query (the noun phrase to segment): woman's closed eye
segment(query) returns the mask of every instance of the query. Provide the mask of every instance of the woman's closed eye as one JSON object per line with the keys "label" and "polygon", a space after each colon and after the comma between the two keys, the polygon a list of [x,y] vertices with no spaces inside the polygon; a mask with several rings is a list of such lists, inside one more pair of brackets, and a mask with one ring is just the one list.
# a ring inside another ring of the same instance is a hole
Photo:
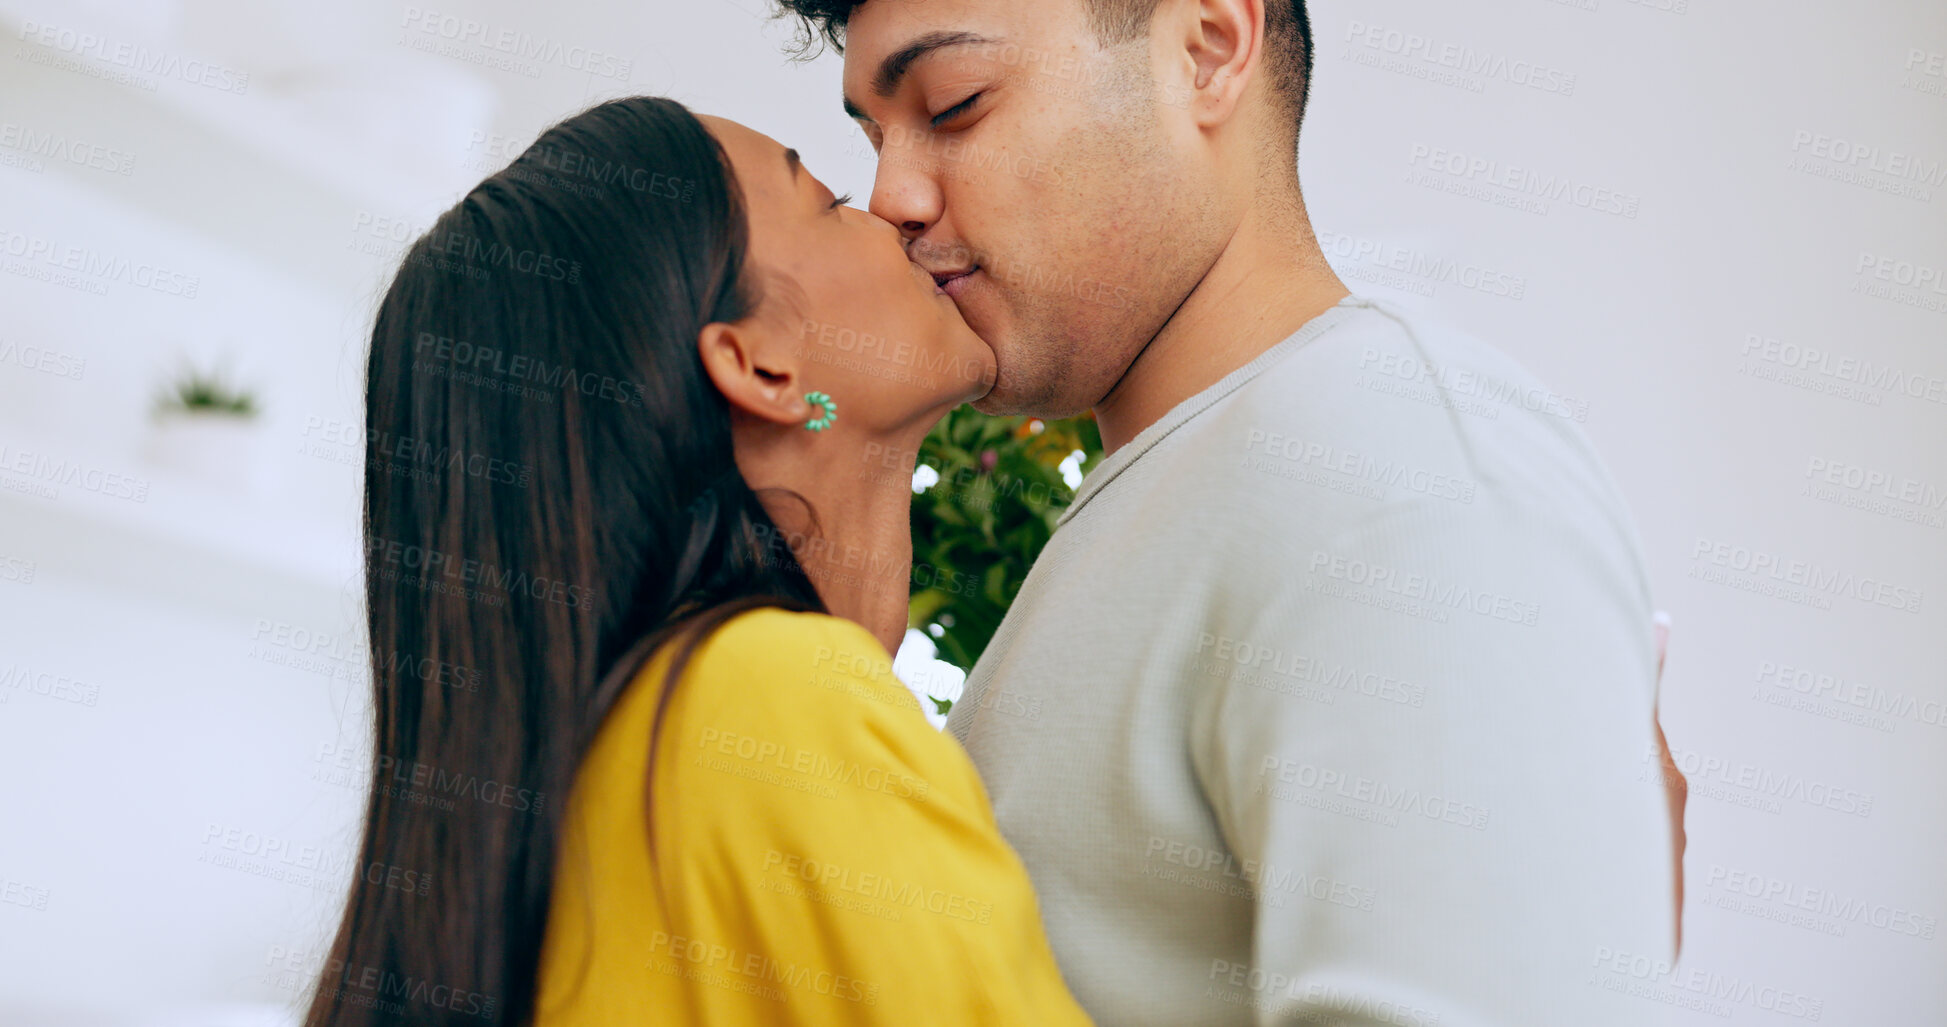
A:
{"label": "woman's closed eye", "polygon": [[835,210],[842,206],[848,205],[852,202],[853,196],[849,193],[844,195],[835,197],[831,204],[829,205],[828,210]]}

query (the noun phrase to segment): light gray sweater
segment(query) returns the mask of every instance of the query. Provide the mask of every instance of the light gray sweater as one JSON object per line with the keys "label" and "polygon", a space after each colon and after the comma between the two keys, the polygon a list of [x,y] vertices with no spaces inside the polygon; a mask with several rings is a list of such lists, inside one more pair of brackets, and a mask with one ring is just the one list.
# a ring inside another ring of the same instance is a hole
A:
{"label": "light gray sweater", "polygon": [[1654,754],[1652,606],[1637,536],[1617,489],[1577,424],[1588,412],[1479,341],[1374,301],[1349,296],[1252,362],[1174,409],[1090,473],[971,677],[947,724],[980,768],[1004,832],[1031,871],[1052,945],[1074,994],[1103,1025],[1641,1025],[1655,1022],[1684,989],[1670,966],[1674,925],[1670,832]]}

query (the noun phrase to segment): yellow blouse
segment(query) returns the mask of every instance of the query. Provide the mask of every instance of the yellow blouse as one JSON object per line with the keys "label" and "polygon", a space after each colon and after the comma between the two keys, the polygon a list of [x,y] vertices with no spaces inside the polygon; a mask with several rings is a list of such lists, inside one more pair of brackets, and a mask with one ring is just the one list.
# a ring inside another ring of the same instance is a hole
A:
{"label": "yellow blouse", "polygon": [[[963,749],[928,724],[876,639],[855,623],[819,614],[760,609],[737,615],[701,644],[671,698],[654,771],[650,812],[643,804],[651,725],[669,647],[650,660],[607,718],[576,779],[557,862],[539,981],[538,1027],[629,1027],[633,1025],[1084,1025],[1090,1023],[1063,984],[1042,930],[1037,903],[1023,866],[999,832],[984,788]],[[648,847],[645,817],[654,817],[655,856]]]}

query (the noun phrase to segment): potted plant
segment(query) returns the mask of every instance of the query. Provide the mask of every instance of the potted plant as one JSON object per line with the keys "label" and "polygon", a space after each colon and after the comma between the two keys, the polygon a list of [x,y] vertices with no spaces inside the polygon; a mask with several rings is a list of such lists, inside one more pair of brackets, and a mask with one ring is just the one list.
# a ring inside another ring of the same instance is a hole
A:
{"label": "potted plant", "polygon": [[[909,626],[924,632],[933,640],[940,659],[968,671],[979,657],[1074,494],[1071,484],[1100,460],[1102,443],[1091,414],[1051,423],[1028,417],[990,417],[961,406],[936,425],[921,445],[913,505],[914,571],[909,604]],[[933,707],[942,715],[952,706],[950,697],[931,695]]]}
{"label": "potted plant", "polygon": [[250,487],[257,481],[262,449],[257,423],[260,406],[252,391],[234,384],[220,371],[201,369],[185,364],[159,389],[151,412],[155,430],[150,437],[149,456],[154,463],[215,484]]}

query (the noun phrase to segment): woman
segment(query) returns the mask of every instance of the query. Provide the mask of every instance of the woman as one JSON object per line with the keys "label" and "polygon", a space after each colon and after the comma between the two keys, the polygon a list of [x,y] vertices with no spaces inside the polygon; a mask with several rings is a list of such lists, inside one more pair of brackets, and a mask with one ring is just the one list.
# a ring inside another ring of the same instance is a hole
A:
{"label": "woman", "polygon": [[357,879],[307,1024],[448,1023],[582,1024],[1086,1024],[1054,968],[1025,871],[1001,837],[971,762],[927,723],[888,665],[906,623],[910,489],[884,466],[911,459],[932,423],[992,385],[993,359],[930,276],[906,260],[895,229],[834,196],[777,143],[729,121],[697,118],[673,101],[638,97],[599,105],[548,130],[515,164],[482,182],[411,247],[378,312],[368,368],[367,586],[375,688],[377,754]]}

